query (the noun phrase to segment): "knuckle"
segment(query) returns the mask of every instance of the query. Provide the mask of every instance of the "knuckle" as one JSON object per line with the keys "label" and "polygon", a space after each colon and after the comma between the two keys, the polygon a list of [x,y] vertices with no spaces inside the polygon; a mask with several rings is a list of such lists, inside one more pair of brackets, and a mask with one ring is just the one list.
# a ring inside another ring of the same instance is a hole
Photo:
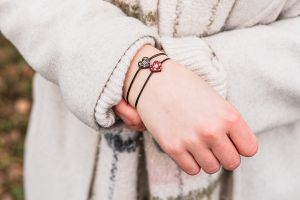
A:
{"label": "knuckle", "polygon": [[184,138],[183,142],[185,145],[186,146],[191,146],[198,145],[200,140],[199,136],[197,135],[199,134],[193,134],[189,135],[185,140]]}
{"label": "knuckle", "polygon": [[229,105],[224,109],[223,114],[223,120],[224,118],[227,122],[232,123],[237,123],[240,119],[241,117],[239,113],[233,106]]}
{"label": "knuckle", "polygon": [[164,150],[166,150],[164,151],[170,155],[175,156],[181,154],[183,150],[182,145],[181,146],[178,142],[174,142],[172,143],[164,144],[162,145]]}
{"label": "knuckle", "polygon": [[217,139],[221,136],[221,134],[225,133],[224,128],[224,126],[217,123],[208,123],[201,129],[203,130],[196,132],[198,133],[198,137],[200,141],[204,141],[203,140],[207,142],[209,141],[213,141]]}
{"label": "knuckle", "polygon": [[206,131],[201,134],[204,139],[207,140],[212,141],[210,140],[215,140],[217,138],[217,134],[215,132],[211,131]]}

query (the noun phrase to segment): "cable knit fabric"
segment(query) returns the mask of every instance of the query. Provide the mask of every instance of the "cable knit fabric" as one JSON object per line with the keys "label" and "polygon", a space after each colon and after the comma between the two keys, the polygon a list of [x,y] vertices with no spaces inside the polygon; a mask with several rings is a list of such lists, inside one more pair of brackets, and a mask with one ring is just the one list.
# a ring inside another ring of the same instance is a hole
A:
{"label": "cable knit fabric", "polygon": [[104,89],[102,94],[101,94],[96,106],[95,111],[95,116],[96,120],[101,127],[108,127],[112,126],[115,122],[116,117],[112,109],[113,106],[117,104],[121,101],[122,95],[123,84],[127,70],[133,57],[142,46],[146,44],[151,44],[155,47],[155,40],[150,37],[146,37],[140,39],[133,43],[122,57],[116,68],[113,72]]}
{"label": "cable knit fabric", "polygon": [[226,76],[226,72],[222,64],[218,59],[216,55],[206,42],[196,37],[173,38],[171,37],[161,37],[162,44],[165,48],[165,52],[172,58],[176,61],[182,64],[189,69],[194,72],[213,87],[220,95],[226,98],[227,91]]}
{"label": "cable knit fabric", "polygon": [[[89,126],[95,129],[99,129],[99,125],[95,119],[95,106],[106,83],[118,63],[129,47],[137,40],[146,36],[159,39],[157,34],[138,20],[124,15],[121,10],[109,3],[104,1],[91,1],[85,2],[81,0],[65,1],[62,6],[58,0],[54,2],[29,0],[18,2],[5,0],[1,2],[0,7],[1,32],[10,40],[11,40],[32,67],[46,79],[58,85],[67,107],[81,120]],[[69,10],[69,15],[65,16],[65,10]],[[19,18],[21,12],[27,16]],[[115,31],[116,35],[111,34]],[[130,33],[125,30],[131,30]]]}
{"label": "cable knit fabric", "polygon": [[[132,200],[140,199],[165,200],[193,199],[206,200],[225,199],[234,200],[281,199],[298,199],[300,194],[296,187],[300,182],[299,160],[300,80],[300,0],[193,0],[189,1],[177,0],[93,0],[89,1],[79,0],[1,0],[0,5],[0,30],[17,48],[37,73],[34,79],[34,102],[26,141],[25,160],[25,195],[28,200],[117,200],[121,199]],[[170,57],[188,68],[205,80],[221,95],[236,106],[250,126],[259,138],[261,149],[257,156],[251,159],[243,159],[241,168],[233,173],[222,170],[218,173],[210,175],[202,171],[193,177],[183,172],[167,154],[162,153],[148,131],[141,133],[128,130],[121,121],[116,119],[112,109],[121,99],[123,81],[130,62],[137,50],[146,43],[162,48],[168,53]]]}

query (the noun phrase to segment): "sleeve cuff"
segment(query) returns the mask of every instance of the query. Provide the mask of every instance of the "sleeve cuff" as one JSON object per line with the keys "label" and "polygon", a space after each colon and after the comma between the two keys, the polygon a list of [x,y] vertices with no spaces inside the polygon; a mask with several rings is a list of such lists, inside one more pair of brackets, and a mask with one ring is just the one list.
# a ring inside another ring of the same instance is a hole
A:
{"label": "sleeve cuff", "polygon": [[113,72],[111,76],[107,82],[104,89],[97,102],[95,109],[95,118],[98,124],[102,127],[106,128],[112,126],[116,120],[116,116],[112,108],[112,107],[116,105],[121,101],[122,97],[122,91],[123,85],[128,68],[132,59],[140,48],[146,44],[150,44],[155,46],[155,39],[150,36],[146,36],[140,38],[133,43],[128,49],[122,57]]}
{"label": "sleeve cuff", "polygon": [[161,40],[162,46],[167,55],[174,60],[183,65],[198,75],[215,89],[219,94],[225,98],[227,93],[227,76],[223,66],[219,61],[216,55],[207,43],[203,39],[196,37],[186,37],[178,38],[166,37],[162,37]]}

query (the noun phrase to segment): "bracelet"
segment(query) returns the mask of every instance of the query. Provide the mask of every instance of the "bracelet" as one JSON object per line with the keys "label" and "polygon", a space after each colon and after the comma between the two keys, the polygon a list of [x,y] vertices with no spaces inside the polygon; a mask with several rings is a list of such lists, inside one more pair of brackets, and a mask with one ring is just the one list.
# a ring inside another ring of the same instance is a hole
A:
{"label": "bracelet", "polygon": [[162,68],[162,64],[166,61],[170,59],[171,58],[165,58],[165,59],[161,61],[157,61],[157,60],[153,62],[154,63],[150,66],[150,70],[151,72],[148,76],[140,91],[140,93],[139,93],[137,98],[135,102],[135,108],[136,108],[141,95],[146,85],[153,73],[160,72],[161,72]]}
{"label": "bracelet", "polygon": [[130,83],[127,93],[126,97],[125,99],[128,104],[129,104],[128,97],[129,99],[129,94],[134,81],[138,74],[141,69],[145,69],[150,67],[150,63],[153,58],[163,55],[167,55],[164,53],[158,53],[150,57],[143,57],[138,63],[138,69],[135,73],[133,78]]}

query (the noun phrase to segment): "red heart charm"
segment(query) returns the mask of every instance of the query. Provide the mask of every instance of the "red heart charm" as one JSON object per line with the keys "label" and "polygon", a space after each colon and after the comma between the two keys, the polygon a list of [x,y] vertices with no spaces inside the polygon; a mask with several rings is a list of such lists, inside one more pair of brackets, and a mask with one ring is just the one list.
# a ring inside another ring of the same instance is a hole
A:
{"label": "red heart charm", "polygon": [[156,60],[156,61],[153,62],[150,67],[150,71],[153,72],[160,72],[162,70],[162,66],[161,62]]}

